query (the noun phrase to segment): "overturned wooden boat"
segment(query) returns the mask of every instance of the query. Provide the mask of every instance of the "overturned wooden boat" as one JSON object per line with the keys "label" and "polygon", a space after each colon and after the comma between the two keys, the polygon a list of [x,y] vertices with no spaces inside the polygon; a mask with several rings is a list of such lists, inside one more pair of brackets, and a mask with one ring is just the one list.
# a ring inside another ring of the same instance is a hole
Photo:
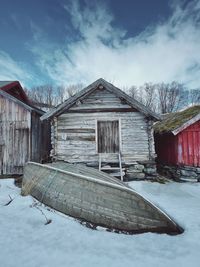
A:
{"label": "overturned wooden boat", "polygon": [[30,162],[25,165],[22,187],[22,195],[30,194],[41,202],[63,213],[91,223],[95,225],[99,225],[111,229],[131,233],[153,232],[173,234],[178,234],[182,232],[182,228],[178,225],[167,215],[153,204],[122,182],[105,173],[99,171],[95,169],[78,164],[71,164],[60,162],[49,164],[42,164]]}

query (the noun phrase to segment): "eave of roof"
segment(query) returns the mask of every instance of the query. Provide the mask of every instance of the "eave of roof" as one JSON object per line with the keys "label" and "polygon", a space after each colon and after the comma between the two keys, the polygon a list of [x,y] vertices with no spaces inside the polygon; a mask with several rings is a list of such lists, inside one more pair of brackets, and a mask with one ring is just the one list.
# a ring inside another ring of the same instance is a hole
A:
{"label": "eave of roof", "polygon": [[10,100],[18,104],[31,112],[33,111],[41,115],[43,115],[45,112],[41,110],[34,107],[30,106],[16,98],[9,94],[4,91],[0,90],[0,95],[4,97],[9,99]]}
{"label": "eave of roof", "polygon": [[166,116],[161,122],[157,122],[154,126],[154,131],[157,133],[163,134],[164,133],[172,133],[175,135],[176,135],[191,125],[199,120],[200,120],[200,105],[198,106],[196,106],[190,107],[182,111],[174,113],[172,113]]}
{"label": "eave of roof", "polygon": [[68,99],[63,103],[57,106],[57,107],[43,115],[40,120],[45,120],[50,118],[61,114],[64,109],[65,111],[71,107],[76,101],[84,98],[88,95],[90,94],[97,89],[100,85],[104,86],[107,90],[115,94],[119,97],[124,99],[128,104],[134,108],[135,108],[146,116],[149,117],[153,118],[155,120],[161,120],[160,116],[148,109],[147,107],[140,103],[136,100],[129,96],[121,90],[110,83],[101,78],[100,78],[73,96]]}
{"label": "eave of roof", "polygon": [[2,90],[10,94],[14,93],[12,92],[13,88],[17,88],[19,91],[22,97],[24,102],[29,105],[30,103],[30,102],[20,83],[18,82],[20,81],[9,81],[11,82],[5,81],[1,81],[0,86],[0,90]]}
{"label": "eave of roof", "polygon": [[12,83],[15,83],[17,81],[0,81],[0,89]]}

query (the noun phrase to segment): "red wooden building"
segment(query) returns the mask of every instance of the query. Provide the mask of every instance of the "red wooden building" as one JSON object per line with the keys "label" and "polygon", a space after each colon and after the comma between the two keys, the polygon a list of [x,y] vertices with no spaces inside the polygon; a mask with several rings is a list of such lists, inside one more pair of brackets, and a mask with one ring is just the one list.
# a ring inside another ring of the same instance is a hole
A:
{"label": "red wooden building", "polygon": [[[200,167],[200,106],[194,106],[180,112],[170,114],[160,122],[156,123],[154,127],[155,135],[155,143],[157,158],[158,163],[162,165],[175,166],[179,167],[183,169],[182,167],[186,167],[188,171],[196,172],[196,167]],[[186,174],[189,176],[189,173]]]}
{"label": "red wooden building", "polygon": [[24,103],[28,104],[29,105],[31,104],[26,94],[21,86],[21,84],[17,81],[0,81],[0,90],[5,92],[11,95]]}

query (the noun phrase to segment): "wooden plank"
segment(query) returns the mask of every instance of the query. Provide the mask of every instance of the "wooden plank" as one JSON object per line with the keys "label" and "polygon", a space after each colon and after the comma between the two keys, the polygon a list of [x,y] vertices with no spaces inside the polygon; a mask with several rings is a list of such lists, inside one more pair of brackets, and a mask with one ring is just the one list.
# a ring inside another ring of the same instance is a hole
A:
{"label": "wooden plank", "polygon": [[178,136],[178,163],[181,164],[183,163],[183,149],[182,140],[182,136],[180,133]]}
{"label": "wooden plank", "polygon": [[94,107],[93,105],[93,108],[85,107],[84,109],[83,107],[79,108],[74,108],[67,111],[66,114],[71,113],[78,113],[82,112],[93,113],[95,109],[95,112],[136,112],[135,110],[128,107],[121,108],[116,106],[112,107],[112,106],[105,108],[101,108],[98,106]]}
{"label": "wooden plank", "polygon": [[117,121],[99,121],[97,122],[98,140],[98,153],[113,153],[119,152],[119,122]]}
{"label": "wooden plank", "polygon": [[109,83],[102,79],[98,80],[79,92],[74,96],[65,101],[64,103],[60,105],[55,109],[42,116],[42,120],[44,120],[52,117],[53,116],[57,116],[61,114],[62,112],[67,110],[74,105],[77,101],[81,101],[88,96],[92,94],[95,90],[99,90],[99,86],[103,86],[110,93],[116,96],[122,100],[126,102],[126,104],[127,104],[136,109],[146,116],[151,117],[151,118],[156,120],[157,118],[159,121],[160,117],[158,115],[151,111],[146,107],[142,104],[132,98],[118,88]]}
{"label": "wooden plank", "polygon": [[184,131],[182,135],[183,139],[183,156],[184,164],[188,165],[188,139],[187,141],[188,137],[187,139],[187,133],[185,132]]}
{"label": "wooden plank", "polygon": [[200,130],[197,134],[197,141],[198,155],[198,165],[200,168]]}
{"label": "wooden plank", "polygon": [[95,141],[95,135],[91,136],[93,135],[89,136],[78,136],[74,135],[76,136],[67,136],[65,137],[67,138],[63,139],[59,136],[58,138],[58,142],[59,140],[64,140],[69,141],[67,140],[71,141],[69,140],[74,141]]}
{"label": "wooden plank", "polygon": [[[94,146],[90,149],[94,149],[93,153],[94,157],[93,160],[98,160],[98,156],[96,159],[96,152],[95,141],[84,140],[85,136],[93,134],[97,134],[96,125],[98,120],[103,121],[110,120],[117,121],[115,120],[121,121],[121,134],[120,138],[123,155],[122,154],[123,160],[125,157],[127,161],[135,160],[148,159],[149,155],[148,138],[147,130],[147,126],[144,115],[137,112],[127,112],[129,113],[121,112],[118,113],[116,112],[111,113],[107,112],[97,112],[93,113],[73,113],[63,114],[58,117],[56,130],[57,134],[55,136],[54,141],[54,147],[58,147],[57,148],[54,153],[55,158],[61,158],[64,160],[70,160],[70,155],[74,152],[72,159],[83,161],[91,160],[93,156],[88,157],[87,153],[88,143],[92,143]],[[85,151],[76,149],[81,146]],[[73,135],[77,135],[76,140],[73,140]],[[84,138],[80,138],[81,135]],[[127,154],[124,157],[124,153]],[[65,140],[68,138],[70,140]],[[95,139],[93,136],[93,140]],[[60,152],[62,155],[61,157]]]}
{"label": "wooden plank", "polygon": [[58,129],[57,132],[60,133],[95,133],[95,130],[94,129],[82,128],[70,128],[66,129]]}
{"label": "wooden plank", "polygon": [[194,162],[193,162],[196,167],[198,166],[198,135],[197,137],[198,132],[194,131],[192,131],[193,139],[193,148]]}
{"label": "wooden plank", "polygon": [[141,119],[145,121],[145,119],[144,115],[138,112],[132,112],[127,114],[122,112],[118,113],[113,112],[113,114],[107,113],[102,114],[97,112],[94,112],[90,114],[84,113],[82,113],[82,112],[78,114],[74,113],[67,113],[69,112],[61,114],[58,118],[60,119],[58,120],[62,120],[62,118],[64,118],[68,119],[76,117],[77,118],[83,117],[89,119],[93,117],[93,118],[100,117],[104,116],[106,118],[108,116],[114,119],[117,116],[123,118],[124,118],[128,121],[133,121],[138,119],[139,120]]}

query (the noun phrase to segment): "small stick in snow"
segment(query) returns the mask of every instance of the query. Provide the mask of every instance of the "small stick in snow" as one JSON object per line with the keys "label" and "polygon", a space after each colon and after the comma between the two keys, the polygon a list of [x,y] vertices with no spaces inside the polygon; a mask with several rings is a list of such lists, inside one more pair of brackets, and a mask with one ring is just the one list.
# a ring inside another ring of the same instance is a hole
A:
{"label": "small stick in snow", "polygon": [[35,205],[35,209],[36,207],[42,214],[44,216],[46,220],[45,225],[49,224],[53,221],[52,220],[47,218],[45,214],[39,207]]}
{"label": "small stick in snow", "polygon": [[3,205],[6,206],[7,206],[15,199],[13,198],[9,195],[10,200],[5,204]]}

